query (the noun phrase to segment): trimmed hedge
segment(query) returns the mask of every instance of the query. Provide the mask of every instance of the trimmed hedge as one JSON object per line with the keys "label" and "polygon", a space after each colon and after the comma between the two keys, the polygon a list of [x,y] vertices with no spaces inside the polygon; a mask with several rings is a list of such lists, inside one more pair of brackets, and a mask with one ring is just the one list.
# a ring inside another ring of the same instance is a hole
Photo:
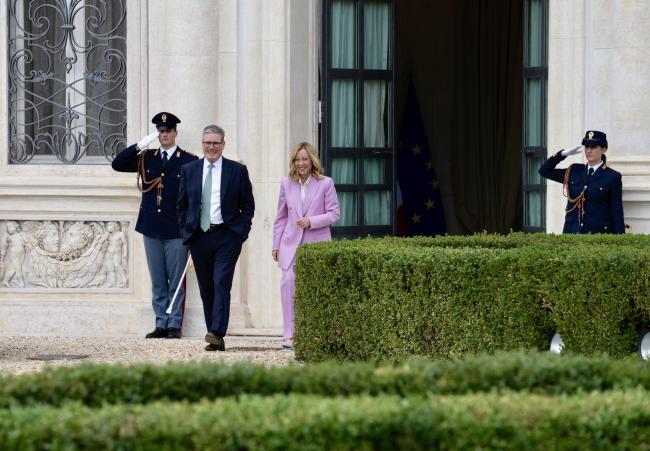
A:
{"label": "trimmed hedge", "polygon": [[7,450],[63,449],[139,449],[266,449],[288,450],[349,449],[554,449],[647,449],[650,445],[650,394],[644,390],[563,397],[544,397],[520,394],[498,396],[493,394],[456,397],[400,398],[387,396],[346,398],[342,399],[292,395],[264,398],[245,396],[238,400],[230,399],[192,404],[180,403],[155,403],[143,406],[109,406],[99,409],[73,405],[61,408],[41,407],[0,411],[0,448]]}
{"label": "trimmed hedge", "polygon": [[391,247],[400,246],[411,247],[415,246],[436,247],[450,247],[454,248],[463,247],[493,248],[506,249],[525,247],[533,245],[543,245],[571,247],[580,246],[594,246],[599,247],[620,246],[646,249],[650,248],[650,235],[642,235],[624,234],[620,235],[610,234],[555,234],[514,232],[506,235],[493,234],[451,235],[432,238],[428,237],[417,237],[409,238],[391,237],[381,238],[382,244]]}
{"label": "trimmed hedge", "polygon": [[329,359],[375,359],[421,355],[434,357],[455,358],[464,354],[519,349],[547,349],[552,332],[558,331],[562,336],[567,351],[589,354],[606,353],[619,357],[632,353],[639,327],[650,324],[650,237],[638,235],[557,235],[516,233],[507,236],[481,235],[466,237],[366,239],[304,245],[298,250],[296,268],[296,357],[307,362]]}
{"label": "trimmed hedge", "polygon": [[14,408],[44,404],[59,406],[73,402],[93,407],[116,403],[141,404],[161,400],[193,402],[249,394],[267,395],[293,393],[327,396],[376,395],[419,396],[518,391],[554,395],[594,391],[621,390],[641,387],[650,390],[650,363],[634,359],[615,360],[607,357],[559,356],[548,353],[523,353],[519,352],[466,357],[459,360],[432,361],[421,359],[410,359],[401,363],[331,362],[310,365],[267,368],[260,365],[204,362],[196,363],[176,363],[159,366],[140,364],[126,367],[88,364],[50,369],[32,374],[3,376],[0,380],[0,408]]}

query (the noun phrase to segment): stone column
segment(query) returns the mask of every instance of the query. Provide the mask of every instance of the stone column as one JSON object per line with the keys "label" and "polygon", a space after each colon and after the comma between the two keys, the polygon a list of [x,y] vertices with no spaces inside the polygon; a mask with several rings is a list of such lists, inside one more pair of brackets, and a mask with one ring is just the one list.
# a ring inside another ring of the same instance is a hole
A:
{"label": "stone column", "polygon": [[239,106],[245,110],[239,121],[240,135],[245,141],[238,146],[251,174],[256,202],[256,212],[245,261],[247,278],[244,282],[252,326],[258,330],[280,333],[282,325],[279,284],[281,273],[277,265],[271,258],[273,227],[281,178],[288,173],[289,150],[296,142],[305,140],[318,145],[318,50],[320,44],[318,0],[240,0],[237,5],[243,9],[243,29],[239,30],[241,58],[238,77],[240,89]]}

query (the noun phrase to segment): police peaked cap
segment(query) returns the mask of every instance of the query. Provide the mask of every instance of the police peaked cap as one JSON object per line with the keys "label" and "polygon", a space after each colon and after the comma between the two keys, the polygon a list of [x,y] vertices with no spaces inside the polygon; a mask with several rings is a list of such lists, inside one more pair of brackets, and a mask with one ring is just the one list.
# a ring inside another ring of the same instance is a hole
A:
{"label": "police peaked cap", "polygon": [[600,146],[607,149],[608,145],[605,133],[600,131],[594,130],[588,130],[585,135],[582,141],[582,145]]}
{"label": "police peaked cap", "polygon": [[152,117],[152,123],[156,125],[156,128],[160,131],[166,131],[176,129],[177,124],[182,121],[177,117],[171,113],[167,112],[161,112]]}

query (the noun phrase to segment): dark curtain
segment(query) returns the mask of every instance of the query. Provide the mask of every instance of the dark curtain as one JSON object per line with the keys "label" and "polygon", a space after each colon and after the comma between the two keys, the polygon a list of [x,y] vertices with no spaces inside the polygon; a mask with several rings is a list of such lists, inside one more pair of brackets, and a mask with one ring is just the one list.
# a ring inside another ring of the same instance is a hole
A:
{"label": "dark curtain", "polygon": [[522,1],[464,0],[456,2],[456,17],[462,19],[454,29],[458,46],[453,62],[457,82],[453,84],[454,100],[452,150],[452,179],[455,205],[459,222],[466,232],[483,231],[504,232],[521,227],[521,160],[523,52]]}
{"label": "dark curtain", "polygon": [[397,5],[397,81],[398,85],[397,114],[401,117],[409,78],[414,81],[430,145],[432,157],[443,195],[445,214],[449,233],[505,232],[522,228],[521,184],[522,180],[521,154],[523,69],[523,2],[519,0],[398,0]]}

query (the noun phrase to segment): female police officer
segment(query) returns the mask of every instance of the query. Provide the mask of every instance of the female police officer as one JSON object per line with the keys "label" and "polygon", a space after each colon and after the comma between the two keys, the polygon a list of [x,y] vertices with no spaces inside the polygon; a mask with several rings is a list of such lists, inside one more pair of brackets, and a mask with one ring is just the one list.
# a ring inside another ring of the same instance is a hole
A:
{"label": "female police officer", "polygon": [[619,234],[624,233],[625,229],[623,215],[621,174],[607,166],[605,153],[608,147],[605,133],[594,130],[588,130],[582,142],[584,147],[587,164],[573,164],[565,169],[556,169],[557,165],[568,156],[580,153],[581,145],[567,150],[562,150],[550,157],[539,169],[539,175],[563,184],[564,194],[567,198],[566,215],[563,233],[610,233]]}

